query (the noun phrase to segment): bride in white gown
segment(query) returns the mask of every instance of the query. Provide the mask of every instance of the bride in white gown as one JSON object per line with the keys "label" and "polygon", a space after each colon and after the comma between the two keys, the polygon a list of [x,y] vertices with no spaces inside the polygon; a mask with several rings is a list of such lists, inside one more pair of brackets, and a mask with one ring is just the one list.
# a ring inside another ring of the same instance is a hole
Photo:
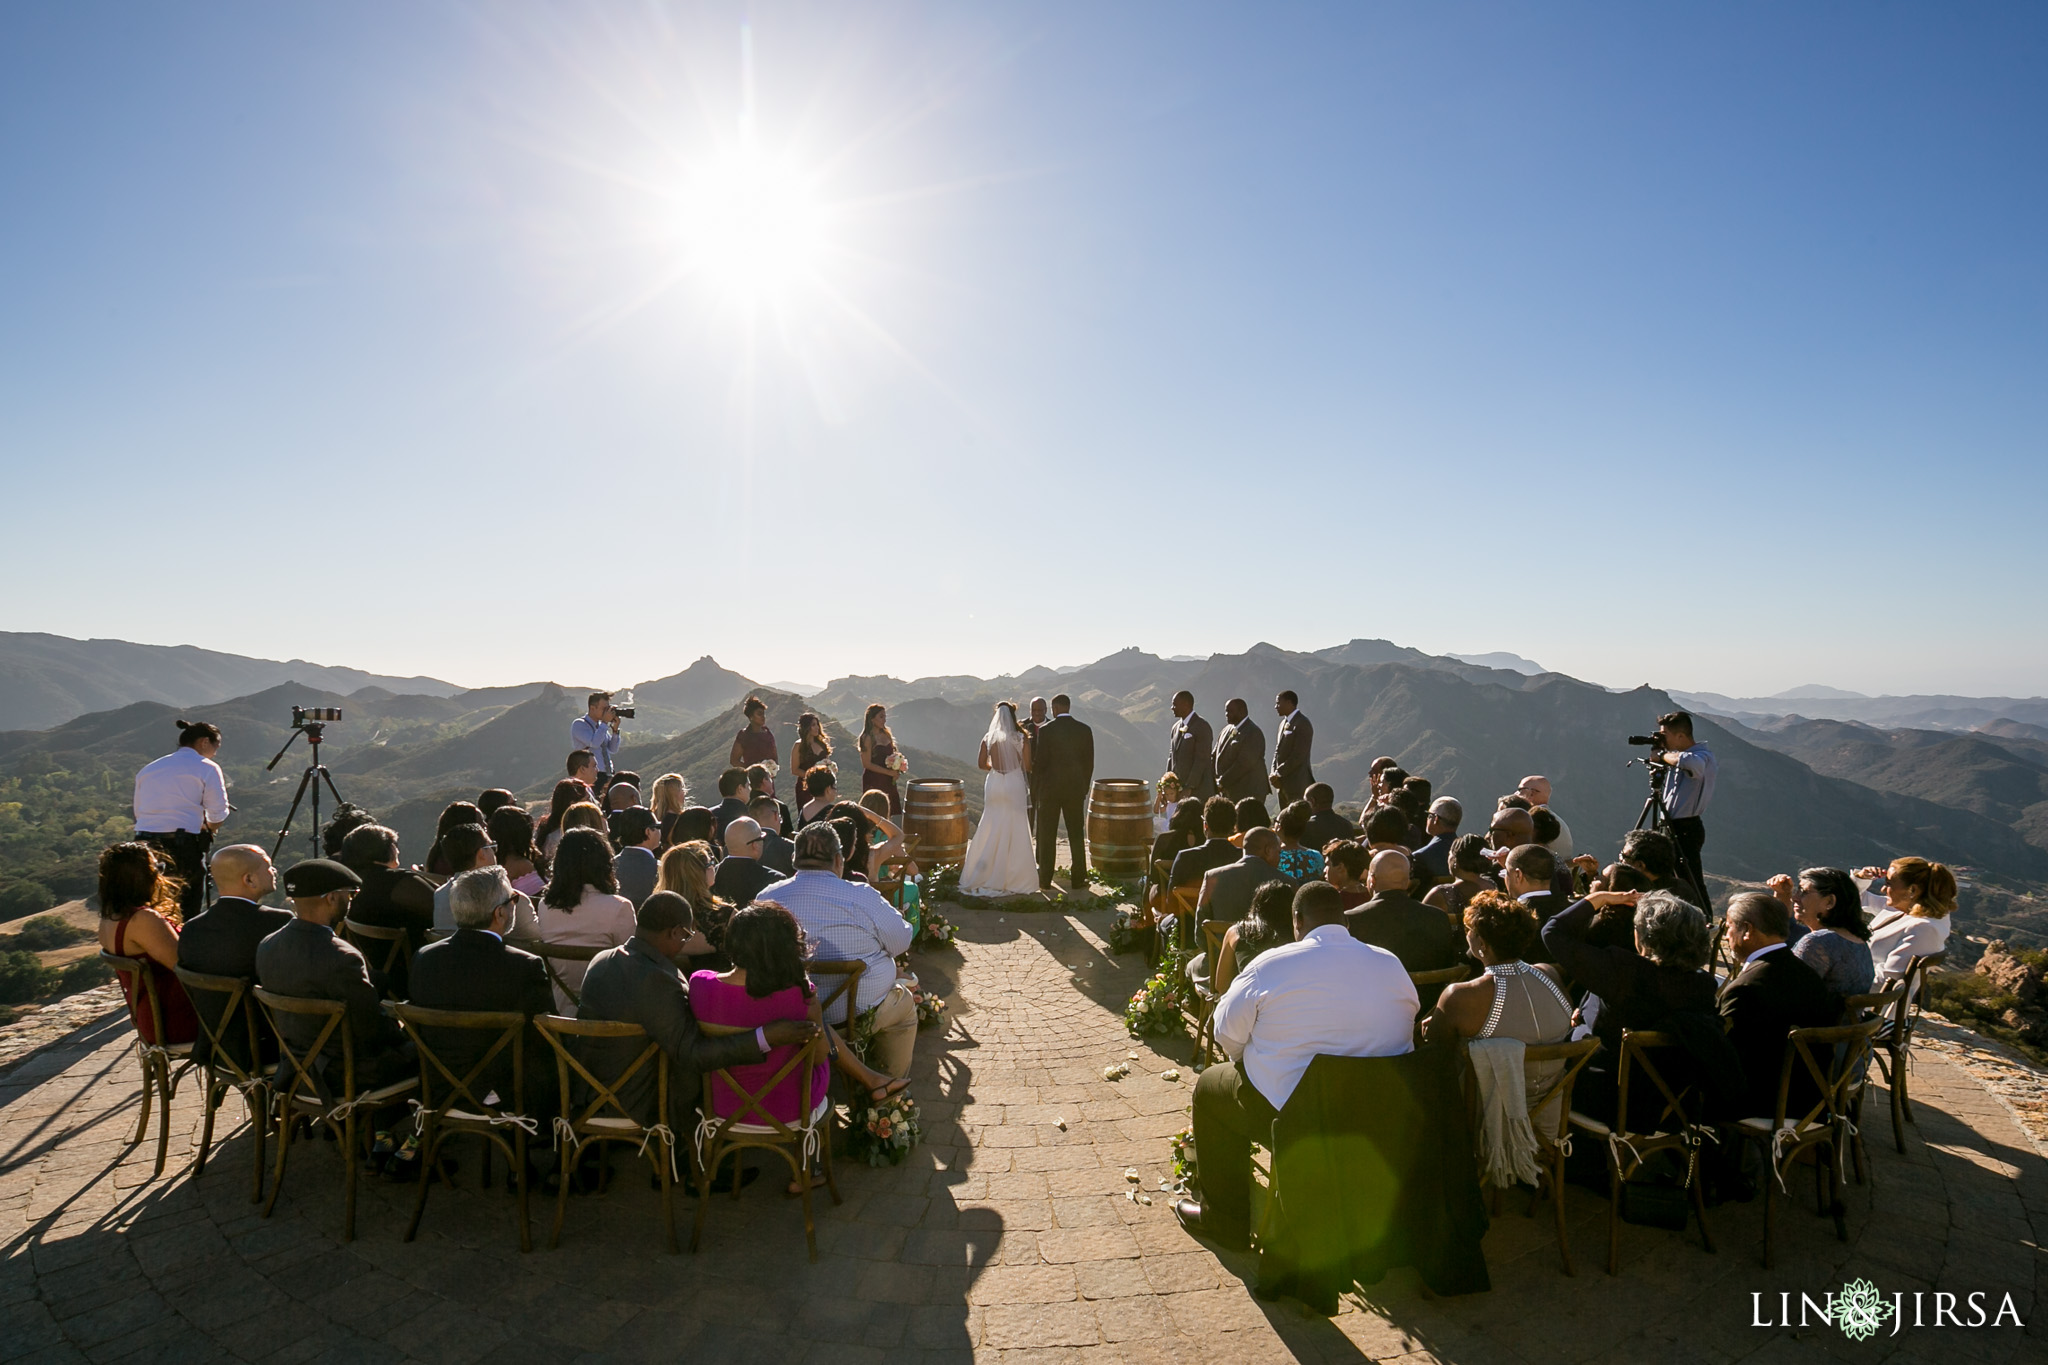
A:
{"label": "bride in white gown", "polygon": [[1018,725],[1014,706],[1008,702],[999,703],[980,748],[978,766],[985,771],[983,814],[966,852],[959,883],[963,892],[985,896],[1028,894],[1038,890],[1037,864],[1028,817],[1026,738]]}

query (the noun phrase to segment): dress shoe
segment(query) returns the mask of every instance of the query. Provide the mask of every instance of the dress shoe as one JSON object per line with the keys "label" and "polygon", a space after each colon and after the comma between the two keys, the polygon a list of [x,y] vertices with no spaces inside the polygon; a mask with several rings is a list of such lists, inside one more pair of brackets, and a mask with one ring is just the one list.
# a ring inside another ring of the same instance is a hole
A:
{"label": "dress shoe", "polygon": [[1249,1246],[1249,1234],[1225,1232],[1205,1223],[1202,1205],[1194,1200],[1184,1198],[1174,1201],[1172,1208],[1175,1216],[1183,1228],[1191,1234],[1232,1250],[1246,1250]]}

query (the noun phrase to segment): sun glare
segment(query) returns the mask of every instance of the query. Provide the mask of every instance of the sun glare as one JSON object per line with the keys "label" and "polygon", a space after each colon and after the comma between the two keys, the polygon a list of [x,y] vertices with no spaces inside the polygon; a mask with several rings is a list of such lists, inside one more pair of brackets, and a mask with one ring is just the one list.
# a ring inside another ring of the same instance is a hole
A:
{"label": "sun glare", "polygon": [[682,235],[691,272],[745,303],[781,293],[808,278],[818,265],[824,240],[824,208],[806,177],[753,151],[741,149],[704,166],[694,178],[683,201]]}

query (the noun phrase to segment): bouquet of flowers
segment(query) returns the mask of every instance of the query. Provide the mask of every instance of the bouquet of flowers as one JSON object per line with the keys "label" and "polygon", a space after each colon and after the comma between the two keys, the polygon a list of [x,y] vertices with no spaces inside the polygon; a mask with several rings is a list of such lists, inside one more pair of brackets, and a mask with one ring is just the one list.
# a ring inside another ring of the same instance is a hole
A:
{"label": "bouquet of flowers", "polygon": [[922,923],[919,940],[923,942],[950,943],[955,940],[957,927],[944,918],[934,906],[928,902],[923,906]]}
{"label": "bouquet of flowers", "polygon": [[911,990],[916,1007],[919,1028],[935,1024],[943,1024],[946,1018],[947,1005],[943,998],[934,993],[928,993],[915,986]]}
{"label": "bouquet of flowers", "polygon": [[846,1139],[846,1152],[853,1157],[875,1167],[899,1165],[922,1136],[916,1103],[905,1090],[877,1102],[863,1094],[852,1107]]}
{"label": "bouquet of flowers", "polygon": [[1176,1189],[1185,1192],[1197,1175],[1196,1158],[1192,1129],[1185,1128],[1170,1138],[1171,1157],[1169,1166],[1171,1179]]}
{"label": "bouquet of flowers", "polygon": [[1120,954],[1147,946],[1153,930],[1149,914],[1138,906],[1123,906],[1116,911],[1110,923],[1107,940],[1110,951],[1114,954]]}
{"label": "bouquet of flowers", "polygon": [[1183,1025],[1182,1008],[1187,987],[1180,953],[1175,951],[1168,954],[1157,974],[1147,980],[1131,998],[1125,1010],[1126,1027],[1133,1037],[1155,1036],[1180,1031]]}
{"label": "bouquet of flowers", "polygon": [[890,754],[883,766],[893,773],[899,775],[907,774],[909,765],[907,757],[899,750]]}

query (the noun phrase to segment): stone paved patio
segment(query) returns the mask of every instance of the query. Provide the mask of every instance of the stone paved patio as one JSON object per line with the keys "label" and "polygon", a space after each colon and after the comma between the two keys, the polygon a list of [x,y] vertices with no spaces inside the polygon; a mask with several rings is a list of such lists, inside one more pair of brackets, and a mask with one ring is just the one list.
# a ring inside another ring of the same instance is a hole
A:
{"label": "stone paved patio", "polygon": [[[1496,1288],[1489,1295],[1433,1300],[1402,1270],[1328,1320],[1250,1294],[1251,1257],[1214,1254],[1179,1231],[1157,1186],[1191,1091],[1186,1050],[1142,1048],[1128,1079],[1105,1083],[1100,1070],[1130,1051],[1119,1010],[1141,976],[1135,959],[1109,960],[1099,938],[1107,915],[961,910],[959,947],[920,955],[918,971],[954,1005],[945,1035],[923,1034],[916,1073],[929,1139],[901,1169],[841,1169],[842,1207],[820,1202],[820,1262],[806,1264],[799,1212],[765,1177],[738,1201],[717,1200],[701,1254],[662,1250],[655,1197],[628,1162],[605,1196],[572,1199],[561,1248],[545,1250],[548,1206],[536,1202],[536,1251],[518,1253],[510,1198],[476,1188],[474,1155],[465,1156],[460,1190],[435,1190],[418,1241],[401,1242],[412,1188],[366,1181],[355,1243],[341,1244],[339,1171],[331,1147],[300,1147],[272,1220],[247,1203],[248,1133],[233,1123],[202,1180],[189,1177],[197,1096],[180,1094],[171,1167],[152,1180],[153,1147],[125,1148],[136,1118],[137,1076],[124,1017],[101,1018],[0,1077],[0,1360],[705,1360],[860,1362],[974,1359],[1200,1361],[1712,1362],[1734,1360],[2048,1361],[2048,1328],[2036,1321],[2048,1258],[2048,1163],[2003,1107],[1965,1072],[1929,1053],[1913,1074],[1919,1121],[1901,1158],[1882,1118],[1871,1123],[1872,1186],[1850,1188],[1850,1242],[1838,1244],[1803,1183],[1782,1223],[1777,1270],[1760,1268],[1761,1204],[1714,1209],[1715,1255],[1690,1236],[1625,1226],[1622,1274],[1603,1273],[1606,1203],[1575,1188],[1566,1196],[1580,1275],[1561,1275],[1547,1210],[1532,1220],[1514,1197],[1485,1242]],[[1753,1327],[1753,1292],[1775,1321],[1780,1292],[1823,1294],[1858,1276],[1892,1292],[1960,1293],[2010,1294],[2026,1328],[1917,1328],[1855,1344],[1831,1327]],[[1126,1166],[1137,1166],[1154,1204],[1127,1199]]]}

